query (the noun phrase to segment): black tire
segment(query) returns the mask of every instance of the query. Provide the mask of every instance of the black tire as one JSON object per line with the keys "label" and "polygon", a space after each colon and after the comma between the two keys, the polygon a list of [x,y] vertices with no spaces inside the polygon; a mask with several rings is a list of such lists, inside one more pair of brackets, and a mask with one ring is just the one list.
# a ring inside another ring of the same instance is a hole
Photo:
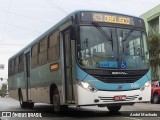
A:
{"label": "black tire", "polygon": [[55,113],[60,113],[66,110],[67,110],[68,106],[66,105],[60,105],[60,97],[57,89],[56,88],[53,92],[52,98],[53,104],[53,109]]}
{"label": "black tire", "polygon": [[121,106],[107,106],[108,110],[111,112],[118,112],[121,108]]}
{"label": "black tire", "polygon": [[158,94],[154,94],[153,98],[153,102],[154,104],[158,104],[160,101],[160,96],[159,98]]}
{"label": "black tire", "polygon": [[27,106],[27,102],[24,102],[23,100],[23,96],[21,90],[19,91],[19,95],[20,107],[22,108],[26,108]]}
{"label": "black tire", "polygon": [[27,103],[27,108],[32,109],[33,109],[34,105],[34,103],[32,101],[31,103]]}

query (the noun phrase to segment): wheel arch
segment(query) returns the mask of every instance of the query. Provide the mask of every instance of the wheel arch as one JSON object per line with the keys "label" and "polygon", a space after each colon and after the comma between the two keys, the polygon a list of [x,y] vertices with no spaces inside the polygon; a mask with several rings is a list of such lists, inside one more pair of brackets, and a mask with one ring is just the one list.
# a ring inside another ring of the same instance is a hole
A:
{"label": "wheel arch", "polygon": [[53,91],[56,89],[58,89],[57,85],[54,83],[52,83],[50,87],[50,104],[53,104],[53,99],[52,101],[53,97],[52,99]]}

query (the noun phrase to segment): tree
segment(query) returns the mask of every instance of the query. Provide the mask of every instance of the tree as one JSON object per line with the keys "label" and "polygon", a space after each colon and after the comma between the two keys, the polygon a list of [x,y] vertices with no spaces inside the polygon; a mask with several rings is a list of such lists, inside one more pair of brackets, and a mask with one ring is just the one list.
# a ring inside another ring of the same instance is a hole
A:
{"label": "tree", "polygon": [[5,97],[7,92],[7,85],[5,84],[3,84],[0,91],[0,95],[1,97]]}
{"label": "tree", "polygon": [[148,37],[149,39],[148,38],[148,43],[150,58],[150,63],[153,75],[153,79],[158,79],[157,75],[158,77],[158,68],[160,65],[160,34],[153,34]]}

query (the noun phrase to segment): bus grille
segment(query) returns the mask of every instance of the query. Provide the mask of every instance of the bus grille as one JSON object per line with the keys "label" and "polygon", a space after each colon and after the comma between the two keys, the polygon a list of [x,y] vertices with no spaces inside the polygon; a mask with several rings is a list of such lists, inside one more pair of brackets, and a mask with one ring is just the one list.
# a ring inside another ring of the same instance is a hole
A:
{"label": "bus grille", "polygon": [[[113,101],[116,101],[114,100],[114,97],[101,97],[101,96],[99,96],[99,99],[102,100],[103,102],[113,102]],[[126,100],[125,101],[132,101],[138,98],[139,95],[133,95],[133,96],[126,96]],[[124,100],[123,101],[124,101]]]}
{"label": "bus grille", "polygon": [[95,76],[94,74],[94,77],[101,81],[105,83],[133,83],[140,79],[142,76]]}

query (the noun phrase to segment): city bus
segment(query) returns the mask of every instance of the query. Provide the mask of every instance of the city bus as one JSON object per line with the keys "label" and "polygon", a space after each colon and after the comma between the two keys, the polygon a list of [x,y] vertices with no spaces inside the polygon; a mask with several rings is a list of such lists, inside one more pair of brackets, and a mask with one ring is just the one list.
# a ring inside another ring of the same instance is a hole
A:
{"label": "city bus", "polygon": [[63,19],[16,54],[9,59],[8,64],[8,73],[9,95],[13,98],[19,100],[21,108],[33,108],[35,103],[44,103],[53,104],[53,110],[56,112],[60,112],[67,109],[69,105],[78,107],[85,106],[92,106],[105,107],[111,112],[119,111],[123,105],[133,105],[138,102],[146,102],[150,101],[151,95],[151,79],[149,63],[149,55],[147,45],[147,35],[145,29],[144,21],[140,18],[128,15],[99,11],[87,11],[79,10],[70,14]]}

